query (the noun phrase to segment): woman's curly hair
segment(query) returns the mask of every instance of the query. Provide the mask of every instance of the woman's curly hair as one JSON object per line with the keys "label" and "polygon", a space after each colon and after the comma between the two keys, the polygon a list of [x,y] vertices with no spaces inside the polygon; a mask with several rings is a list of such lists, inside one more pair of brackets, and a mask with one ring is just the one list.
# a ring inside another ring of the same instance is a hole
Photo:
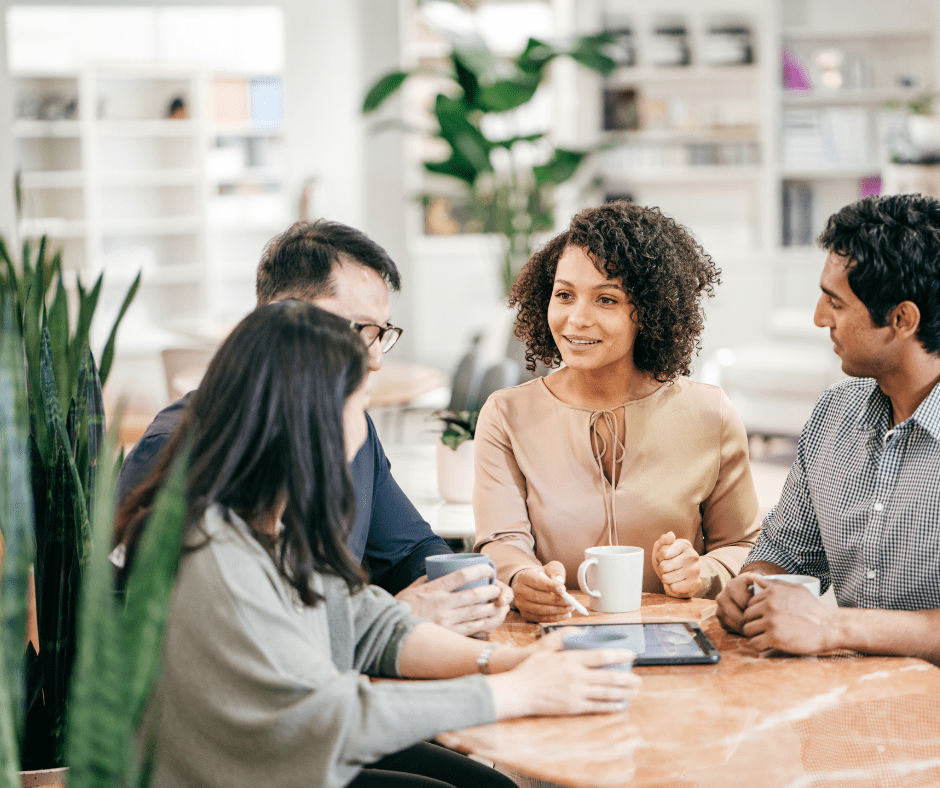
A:
{"label": "woman's curly hair", "polygon": [[720,271],[687,229],[654,208],[643,207],[627,201],[618,201],[582,211],[574,217],[568,230],[557,236],[536,252],[527,263],[512,287],[509,304],[519,308],[515,334],[526,343],[527,367],[534,372],[538,360],[550,368],[557,366],[562,360],[549,328],[547,317],[558,262],[564,250],[571,246],[583,249],[593,257],[599,270],[609,278],[620,277],[636,313],[639,330],[633,350],[635,366],[640,370],[650,372],[657,381],[665,383],[689,374],[692,354],[700,349],[699,337],[704,324],[701,306],[702,292],[712,297],[715,284],[720,284]]}

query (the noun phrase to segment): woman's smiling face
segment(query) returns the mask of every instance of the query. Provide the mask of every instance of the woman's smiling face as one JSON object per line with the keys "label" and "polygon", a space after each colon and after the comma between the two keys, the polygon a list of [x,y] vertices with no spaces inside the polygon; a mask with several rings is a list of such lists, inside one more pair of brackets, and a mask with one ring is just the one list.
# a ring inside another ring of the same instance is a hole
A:
{"label": "woman's smiling face", "polygon": [[635,319],[635,311],[619,277],[611,279],[597,269],[586,250],[575,246],[568,246],[559,258],[547,318],[550,330],[564,362],[571,370],[592,371],[608,368],[612,371],[621,365],[633,368],[633,349],[639,327]]}

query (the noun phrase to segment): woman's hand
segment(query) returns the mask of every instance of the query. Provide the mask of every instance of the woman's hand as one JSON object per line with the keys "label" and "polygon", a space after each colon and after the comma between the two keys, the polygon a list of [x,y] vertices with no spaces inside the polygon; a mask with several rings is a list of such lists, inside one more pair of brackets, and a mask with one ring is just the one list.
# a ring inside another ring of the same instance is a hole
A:
{"label": "woman's hand", "polygon": [[674,533],[670,531],[659,538],[655,543],[652,550],[652,565],[663,584],[666,594],[680,598],[691,598],[700,590],[701,581],[700,557],[688,539],[677,539]]}
{"label": "woman's hand", "polygon": [[564,715],[619,712],[623,710],[626,702],[634,695],[641,682],[639,677],[631,672],[614,669],[605,669],[600,666],[631,661],[634,655],[629,651],[609,649],[590,651],[560,651],[562,633],[556,631],[525,650],[533,652],[513,669],[501,674],[487,676],[493,695],[498,720],[519,716]]}
{"label": "woman's hand", "polygon": [[459,634],[468,636],[488,634],[497,628],[505,618],[512,600],[512,592],[509,587],[497,580],[494,584],[458,591],[463,585],[494,575],[492,568],[484,564],[478,564],[458,570],[430,582],[424,575],[397,594],[395,598],[409,604],[414,615],[430,619],[436,623]]}
{"label": "woman's hand", "polygon": [[564,601],[560,594],[565,584],[565,566],[557,561],[551,561],[543,567],[527,567],[517,572],[512,579],[512,589],[515,599],[515,605],[524,619],[531,622],[546,623],[562,621],[570,617],[574,608]]}

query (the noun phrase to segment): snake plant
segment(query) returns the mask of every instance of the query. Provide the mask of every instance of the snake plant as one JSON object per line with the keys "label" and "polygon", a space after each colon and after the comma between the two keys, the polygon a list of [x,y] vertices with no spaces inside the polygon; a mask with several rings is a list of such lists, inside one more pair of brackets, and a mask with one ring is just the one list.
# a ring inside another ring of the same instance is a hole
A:
{"label": "snake plant", "polygon": [[[139,276],[127,293],[103,351],[99,370],[87,342],[102,285],[101,275],[89,291],[76,282],[78,314],[72,321],[59,252],[49,256],[45,237],[36,247],[26,241],[19,266],[15,264],[4,241],[0,238],[0,303],[4,311],[4,346],[18,344],[22,357],[18,372],[11,371],[16,364],[10,349],[4,359],[5,375],[13,386],[20,385],[17,396],[25,411],[25,455],[17,448],[19,476],[9,490],[21,512],[29,510],[32,530],[39,644],[38,654],[30,645],[26,655],[25,718],[21,768],[49,768],[63,763],[69,682],[75,651],[77,602],[82,577],[89,559],[89,506],[98,474],[100,449],[105,431],[102,385],[112,364],[116,331],[139,285]],[[2,531],[19,534],[5,512]],[[31,494],[30,501],[22,502],[23,474]],[[12,412],[4,412],[4,430],[12,431]],[[21,704],[15,688],[11,701],[17,715]],[[6,653],[6,660],[16,660],[14,653]]]}

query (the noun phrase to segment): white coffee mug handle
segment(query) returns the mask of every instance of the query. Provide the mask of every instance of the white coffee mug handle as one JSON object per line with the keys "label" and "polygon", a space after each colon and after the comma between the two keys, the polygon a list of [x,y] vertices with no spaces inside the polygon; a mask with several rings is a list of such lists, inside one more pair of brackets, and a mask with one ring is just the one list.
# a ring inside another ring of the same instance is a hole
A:
{"label": "white coffee mug handle", "polygon": [[599,564],[597,558],[590,558],[581,563],[578,570],[578,581],[580,589],[585,593],[596,599],[600,599],[602,593],[590,589],[587,583],[586,576],[587,569],[591,566]]}

